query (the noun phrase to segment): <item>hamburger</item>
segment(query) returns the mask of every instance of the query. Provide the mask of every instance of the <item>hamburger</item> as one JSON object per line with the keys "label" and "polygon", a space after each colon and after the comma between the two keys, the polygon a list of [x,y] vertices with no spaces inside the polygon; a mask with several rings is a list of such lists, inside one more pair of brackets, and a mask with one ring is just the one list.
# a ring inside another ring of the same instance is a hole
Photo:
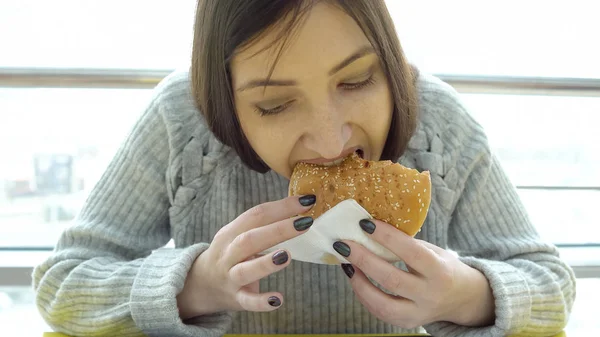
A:
{"label": "hamburger", "polygon": [[326,166],[302,162],[296,165],[290,178],[289,196],[312,194],[316,195],[316,204],[303,216],[311,216],[315,219],[341,202],[347,199],[353,199],[370,214],[373,218],[390,224],[409,235],[414,237],[420,230],[427,215],[431,199],[431,179],[428,171],[421,172],[390,161],[370,161],[364,159],[356,151],[336,166]]}

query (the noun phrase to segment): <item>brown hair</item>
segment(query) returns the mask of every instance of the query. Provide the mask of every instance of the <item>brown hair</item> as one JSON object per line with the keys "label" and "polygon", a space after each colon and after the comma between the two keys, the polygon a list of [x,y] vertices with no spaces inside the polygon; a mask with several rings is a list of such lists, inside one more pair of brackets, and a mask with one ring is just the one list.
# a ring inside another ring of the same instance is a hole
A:
{"label": "brown hair", "polygon": [[[204,116],[209,128],[222,143],[234,149],[245,165],[256,171],[264,173],[270,169],[258,156],[249,143],[243,132],[235,112],[234,99],[230,71],[230,62],[237,49],[247,45],[261,34],[281,21],[285,16],[287,26],[282,31],[286,35],[299,25],[303,16],[318,0],[198,0],[194,30],[191,70],[191,85],[195,103]],[[416,69],[410,66],[406,60],[384,0],[325,0],[336,4],[355,20],[367,37],[378,55],[389,82],[394,102],[393,113],[387,139],[380,159],[397,161],[404,152],[416,126],[417,116],[417,101],[414,81],[418,75]],[[282,36],[284,43],[288,36]]]}

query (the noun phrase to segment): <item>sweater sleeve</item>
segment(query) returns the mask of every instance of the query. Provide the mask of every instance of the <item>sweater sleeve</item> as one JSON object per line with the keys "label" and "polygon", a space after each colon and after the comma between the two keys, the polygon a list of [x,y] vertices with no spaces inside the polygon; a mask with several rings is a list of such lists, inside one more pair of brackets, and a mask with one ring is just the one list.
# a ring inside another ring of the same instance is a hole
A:
{"label": "sweater sleeve", "polygon": [[570,267],[561,260],[555,246],[542,241],[531,223],[514,187],[503,170],[498,160],[491,152],[484,131],[466,112],[456,94],[452,93],[445,110],[453,116],[451,120],[453,140],[446,143],[456,145],[448,151],[456,158],[446,174],[459,178],[457,198],[448,231],[448,247],[458,253],[462,262],[480,271],[489,281],[495,300],[495,322],[492,326],[476,328],[465,327],[445,322],[436,322],[425,327],[433,336],[505,336],[509,335],[530,336],[547,336],[559,333],[566,325],[575,297],[575,277]]}
{"label": "sweater sleeve", "polygon": [[200,317],[185,325],[179,317],[176,296],[182,290],[188,272],[194,260],[208,247],[208,243],[199,243],[186,248],[176,249],[161,248],[170,240],[169,211],[170,206],[166,175],[172,151],[164,115],[169,106],[167,78],[155,91],[152,101],[145,110],[87,199],[85,205],[72,226],[64,231],[50,257],[34,269],[33,282],[38,310],[49,325],[57,331],[76,336],[139,336],[143,335],[194,336],[218,336],[224,334],[232,318],[226,313]]}

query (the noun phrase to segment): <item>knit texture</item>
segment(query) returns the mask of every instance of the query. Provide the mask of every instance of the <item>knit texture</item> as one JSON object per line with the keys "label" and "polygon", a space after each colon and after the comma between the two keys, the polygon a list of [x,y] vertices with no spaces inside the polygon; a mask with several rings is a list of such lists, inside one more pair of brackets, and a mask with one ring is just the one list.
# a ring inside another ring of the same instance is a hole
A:
{"label": "knit texture", "polygon": [[[217,231],[244,211],[255,205],[287,197],[288,180],[272,172],[260,174],[245,167],[233,150],[219,143],[206,126],[192,99],[188,72],[178,72],[170,75],[155,88],[153,97],[89,197],[76,221],[62,234],[51,257],[35,268],[33,277],[39,311],[51,327],[63,333],[79,336],[219,336],[225,333],[266,334],[283,333],[393,333],[422,332],[424,328],[404,330],[376,319],[357,301],[346,277],[339,266],[309,264],[295,261],[286,269],[261,281],[261,289],[282,291],[286,304],[272,313],[216,313],[184,322],[179,318],[176,300],[194,259],[206,249]],[[496,319],[494,326],[471,328],[444,322],[433,323],[423,327],[434,336],[503,336],[516,333],[526,336],[545,336],[561,331],[566,324],[575,296],[575,280],[573,272],[559,257],[555,247],[540,240],[514,188],[490,150],[483,129],[468,113],[454,90],[437,78],[422,73],[418,81],[420,117],[417,129],[400,161],[404,166],[431,171],[432,201],[428,215],[418,238],[457,252],[464,263],[481,271],[489,281],[495,297]],[[163,248],[172,237],[176,248]]]}

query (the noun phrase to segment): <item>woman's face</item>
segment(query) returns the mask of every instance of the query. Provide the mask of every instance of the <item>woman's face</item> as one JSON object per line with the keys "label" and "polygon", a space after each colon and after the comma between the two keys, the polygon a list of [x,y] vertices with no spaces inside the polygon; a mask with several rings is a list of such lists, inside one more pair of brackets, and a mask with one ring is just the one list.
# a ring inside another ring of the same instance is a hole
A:
{"label": "woman's face", "polygon": [[269,30],[249,46],[236,54],[232,60],[231,69],[236,111],[244,133],[255,151],[271,169],[287,178],[291,176],[295,164],[304,161],[327,165],[359,148],[366,159],[379,160],[389,131],[393,105],[389,85],[378,58],[367,38],[353,19],[340,9],[328,4],[320,3],[313,8],[295,34],[291,36],[277,62],[270,80],[265,82],[280,49],[278,44],[261,52],[281,32],[277,29]]}

